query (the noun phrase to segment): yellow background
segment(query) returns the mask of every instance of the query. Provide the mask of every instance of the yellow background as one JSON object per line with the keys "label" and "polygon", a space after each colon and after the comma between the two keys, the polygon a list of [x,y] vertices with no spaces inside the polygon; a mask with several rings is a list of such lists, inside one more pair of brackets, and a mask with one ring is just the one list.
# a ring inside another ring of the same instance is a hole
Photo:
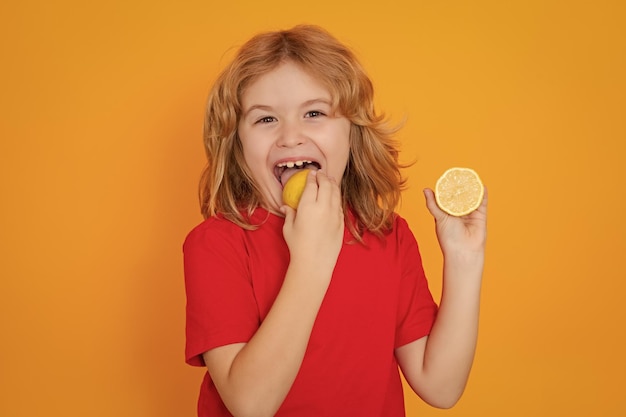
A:
{"label": "yellow background", "polygon": [[376,84],[378,106],[396,121],[407,120],[401,133],[404,160],[418,160],[406,173],[411,179],[401,207],[420,242],[433,293],[440,294],[441,257],[421,192],[451,165],[471,166],[480,173],[490,192],[489,238],[479,346],[468,389],[457,407],[448,411],[433,410],[411,394],[407,396],[408,416],[617,416],[626,415],[625,253],[626,247],[624,150],[626,139],[626,13],[623,1],[386,1],[375,3],[359,1],[122,1],[96,2],[23,0],[0,5],[1,80],[0,167],[1,196],[0,335],[0,417],[41,416],[193,416],[202,370],[184,365],[184,295],[180,246],[188,230],[201,220],[195,191],[204,160],[201,138],[203,108],[209,85],[237,46],[258,31],[314,22],[325,27],[356,50]]}

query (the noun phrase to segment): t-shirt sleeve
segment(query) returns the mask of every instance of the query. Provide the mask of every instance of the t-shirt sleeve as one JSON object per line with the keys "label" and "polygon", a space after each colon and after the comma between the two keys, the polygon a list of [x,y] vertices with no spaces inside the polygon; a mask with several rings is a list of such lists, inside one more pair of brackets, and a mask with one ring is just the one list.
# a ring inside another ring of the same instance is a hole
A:
{"label": "t-shirt sleeve", "polygon": [[395,347],[399,347],[418,339],[429,334],[434,322],[438,308],[432,297],[424,271],[421,257],[416,239],[404,219],[398,218],[396,224],[397,228],[399,249],[401,258],[402,272],[397,326],[396,333]]}
{"label": "t-shirt sleeve", "polygon": [[218,346],[249,341],[258,328],[260,320],[251,282],[242,230],[230,222],[222,219],[210,218],[191,231],[183,243],[185,287],[187,300],[186,311],[186,336],[185,359],[188,364],[195,366],[204,366],[203,353]]}

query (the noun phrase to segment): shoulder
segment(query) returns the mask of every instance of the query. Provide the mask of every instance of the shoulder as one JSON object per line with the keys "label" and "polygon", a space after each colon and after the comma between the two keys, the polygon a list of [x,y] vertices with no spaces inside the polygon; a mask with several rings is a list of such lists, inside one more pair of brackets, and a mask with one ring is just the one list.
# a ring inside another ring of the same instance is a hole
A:
{"label": "shoulder", "polygon": [[185,272],[185,279],[190,287],[198,283],[203,286],[207,281],[206,276],[224,276],[231,275],[233,268],[243,274],[246,268],[245,263],[246,244],[242,228],[230,221],[220,216],[214,216],[206,219],[191,230],[185,239],[182,248]]}
{"label": "shoulder", "polygon": [[[250,227],[246,228],[219,214],[206,219],[191,230],[186,237],[183,244],[183,249],[200,246],[215,245],[225,248],[236,246],[244,244],[246,240],[257,240],[268,232],[275,231],[282,236],[282,224],[284,220],[262,208],[256,208],[252,214],[241,213],[246,218]],[[258,231],[262,231],[266,233],[253,233]]]}
{"label": "shoulder", "polygon": [[413,234],[407,221],[407,220],[400,215],[394,212],[393,216],[393,220],[391,224],[391,228],[389,234],[397,239],[401,239],[404,236],[408,235],[413,236]]}
{"label": "shoulder", "polygon": [[400,215],[398,213],[394,213],[393,216],[393,229],[396,230],[408,230],[410,229],[408,223],[405,218],[404,218]]}
{"label": "shoulder", "polygon": [[216,215],[208,218],[196,226],[189,232],[184,241],[183,246],[185,248],[213,241],[218,241],[231,240],[243,234],[243,229],[232,222],[219,215]]}
{"label": "shoulder", "polygon": [[411,251],[418,246],[416,238],[407,220],[398,214],[395,212],[389,239],[393,239],[396,244],[397,245],[405,250],[409,250]]}
{"label": "shoulder", "polygon": [[416,241],[413,233],[406,219],[397,213],[393,213],[389,227],[381,234],[377,234],[369,230],[365,231],[362,238],[362,243],[364,247],[369,248],[378,247],[397,248],[415,245]]}

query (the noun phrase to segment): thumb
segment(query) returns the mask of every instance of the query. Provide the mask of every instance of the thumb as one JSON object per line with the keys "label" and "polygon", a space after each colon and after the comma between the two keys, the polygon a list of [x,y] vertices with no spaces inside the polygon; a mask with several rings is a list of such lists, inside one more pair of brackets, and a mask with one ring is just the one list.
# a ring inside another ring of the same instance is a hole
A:
{"label": "thumb", "polygon": [[287,205],[284,205],[280,207],[280,211],[285,215],[285,226],[289,226],[289,227],[293,224],[294,220],[295,214],[296,213],[294,209]]}
{"label": "thumb", "polygon": [[441,210],[437,204],[433,189],[427,188],[423,190],[426,202],[426,205],[429,211],[436,221],[440,220],[446,216],[446,213]]}

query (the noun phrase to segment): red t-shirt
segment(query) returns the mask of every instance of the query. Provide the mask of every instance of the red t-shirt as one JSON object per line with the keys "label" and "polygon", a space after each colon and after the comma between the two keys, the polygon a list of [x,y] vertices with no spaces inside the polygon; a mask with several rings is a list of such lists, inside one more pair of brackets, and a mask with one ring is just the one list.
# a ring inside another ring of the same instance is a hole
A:
{"label": "red t-shirt", "polygon": [[[417,243],[405,220],[398,216],[394,221],[393,230],[382,239],[365,232],[364,244],[356,243],[346,228],[343,245],[328,289],[315,322],[302,365],[291,389],[276,416],[317,416],[400,417],[405,415],[401,380],[393,349],[429,334],[437,311],[424,274]],[[189,365],[204,366],[201,354],[215,347],[250,340],[267,314],[282,284],[289,261],[289,252],[282,234],[283,219],[260,208],[253,213],[252,223],[262,225],[254,231],[245,230],[220,217],[209,218],[192,230],[184,242],[184,262],[187,299],[186,360]],[[201,386],[198,407],[199,417],[230,416],[207,372]]]}

